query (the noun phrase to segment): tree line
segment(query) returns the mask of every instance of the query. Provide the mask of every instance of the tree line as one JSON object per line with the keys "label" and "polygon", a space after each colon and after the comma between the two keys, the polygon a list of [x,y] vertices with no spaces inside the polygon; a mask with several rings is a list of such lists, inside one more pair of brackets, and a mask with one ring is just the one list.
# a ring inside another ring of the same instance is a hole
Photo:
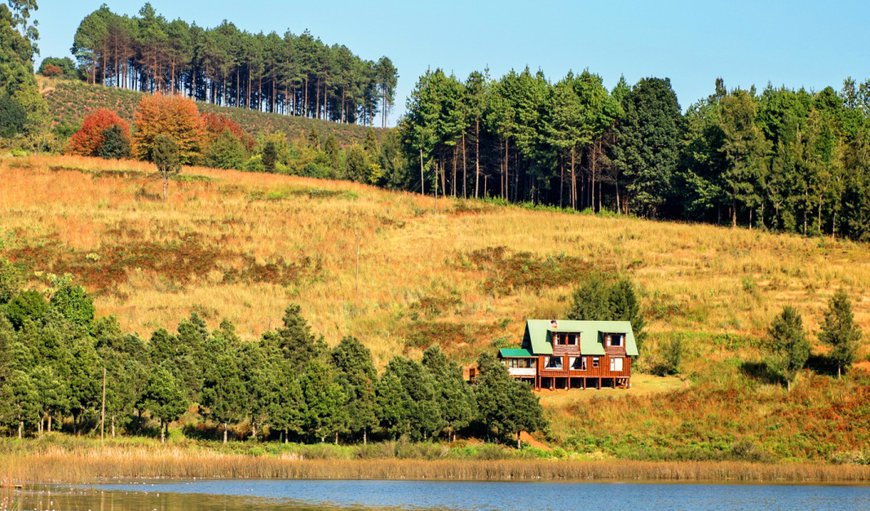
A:
{"label": "tree line", "polygon": [[526,69],[493,79],[485,72],[473,72],[463,81],[436,68],[421,76],[407,102],[407,112],[398,125],[407,162],[407,186],[425,193],[458,197],[493,197],[510,202],[529,202],[598,212],[607,211],[650,217],[726,223],[794,232],[866,239],[870,236],[870,79],[860,84],[848,78],[839,92],[830,87],[817,92],[774,87],[727,90],[722,79],[716,81],[714,94],[691,105],[684,114],[668,79],[644,77],[631,87],[623,78],[609,91],[599,76],[588,71],[570,73],[554,83],[542,73]]}
{"label": "tree line", "polygon": [[[388,131],[378,138],[370,128],[362,142],[341,147],[332,133],[322,138],[313,128],[308,135],[292,139],[280,133],[267,134],[254,138],[233,120],[225,115],[208,113],[201,114],[195,102],[177,95],[143,95],[133,115],[134,123],[132,127],[113,110],[99,109],[89,112],[67,142],[64,151],[68,154],[116,159],[134,157],[155,163],[164,180],[164,197],[168,178],[184,165],[203,165],[216,168],[274,172],[322,178],[344,179],[387,187],[400,187],[404,184],[403,158],[399,142],[394,131]],[[156,151],[158,137],[166,138],[161,145],[171,151]],[[161,164],[170,160],[178,160],[168,166]]]}
{"label": "tree line", "polygon": [[[387,56],[375,61],[362,59],[344,45],[327,45],[306,31],[298,35],[288,32],[282,36],[274,32],[253,34],[239,29],[231,22],[226,20],[215,28],[205,28],[177,19],[168,21],[147,2],[135,17],[117,15],[105,5],[84,17],[77,29],[71,50],[78,62],[82,77],[92,83],[147,92],[178,93],[194,99],[219,105],[328,120],[343,123],[358,123],[373,126],[379,113],[381,126],[386,128],[386,118],[393,105],[398,70]],[[62,72],[63,67],[54,62],[53,72]]]}
{"label": "tree line", "polygon": [[7,262],[0,264],[0,427],[19,437],[60,430],[76,434],[148,434],[166,436],[169,424],[184,416],[185,432],[228,441],[232,430],[237,438],[310,442],[366,442],[371,439],[452,440],[459,434],[501,441],[515,441],[521,431],[536,431],[546,426],[539,403],[528,385],[512,380],[504,367],[488,354],[478,360],[480,373],[473,385],[464,380],[462,368],[434,346],[419,361],[396,355],[379,376],[368,349],[354,337],[346,337],[331,348],[313,331],[296,305],[287,306],[281,326],[262,335],[259,340],[241,340],[228,320],[212,331],[196,313],[180,322],[175,332],[160,328],[146,341],[122,330],[114,317],[96,318],[91,297],[80,287],[65,278],[56,279],[47,293],[21,287],[21,270]]}

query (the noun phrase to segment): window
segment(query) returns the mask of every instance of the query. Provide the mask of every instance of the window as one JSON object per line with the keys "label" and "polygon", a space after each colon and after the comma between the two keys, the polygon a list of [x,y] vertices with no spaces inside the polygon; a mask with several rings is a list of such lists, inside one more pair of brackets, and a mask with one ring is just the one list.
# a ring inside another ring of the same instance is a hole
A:
{"label": "window", "polygon": [[592,360],[592,364],[593,368],[599,368],[600,366],[600,358],[598,357],[593,357]]}
{"label": "window", "polygon": [[575,357],[577,358],[572,358],[572,362],[571,367],[574,370],[578,370],[583,371],[587,370],[587,364],[586,357]]}
{"label": "window", "polygon": [[573,346],[578,344],[579,334],[564,334],[552,333],[553,345],[569,345]]}
{"label": "window", "polygon": [[615,357],[610,359],[610,371],[615,372],[619,372],[623,371],[623,358],[619,357]]}
{"label": "window", "polygon": [[614,347],[621,347],[622,345],[622,337],[624,337],[620,334],[613,334],[611,337],[611,343],[610,345]]}
{"label": "window", "polygon": [[562,369],[563,365],[562,357],[548,357],[546,361],[546,367],[549,369]]}
{"label": "window", "polygon": [[507,360],[507,366],[511,368],[529,368],[533,367],[533,360],[525,358],[512,358]]}

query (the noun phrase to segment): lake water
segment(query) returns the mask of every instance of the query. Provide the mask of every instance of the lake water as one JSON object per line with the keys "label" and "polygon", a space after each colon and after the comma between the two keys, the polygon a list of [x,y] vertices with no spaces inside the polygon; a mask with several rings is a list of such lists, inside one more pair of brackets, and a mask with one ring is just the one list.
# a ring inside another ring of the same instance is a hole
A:
{"label": "lake water", "polygon": [[330,510],[346,508],[359,508],[415,510],[419,509],[535,511],[569,511],[574,509],[663,511],[670,510],[714,511],[766,510],[813,511],[870,511],[870,486],[760,485],[624,483],[552,483],[385,481],[283,481],[222,480],[137,484],[117,484],[18,491],[8,509],[67,511],[155,511]]}

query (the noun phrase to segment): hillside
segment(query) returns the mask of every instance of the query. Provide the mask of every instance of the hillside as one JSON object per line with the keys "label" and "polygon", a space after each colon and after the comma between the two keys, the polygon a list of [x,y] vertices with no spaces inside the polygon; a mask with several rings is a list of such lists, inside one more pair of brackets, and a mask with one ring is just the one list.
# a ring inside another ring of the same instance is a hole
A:
{"label": "hillside", "polygon": [[[116,314],[124,327],[146,336],[161,326],[173,327],[192,311],[203,315],[213,327],[223,318],[233,321],[242,337],[253,338],[277,324],[287,303],[299,303],[314,329],[333,344],[343,335],[355,335],[371,349],[379,367],[396,354],[416,355],[433,342],[466,364],[482,352],[518,341],[526,317],[557,317],[565,310],[572,287],[588,271],[611,271],[629,275],[639,287],[649,335],[646,349],[652,353],[663,340],[683,338],[686,352],[680,378],[640,377],[632,391],[541,394],[553,422],[551,439],[584,451],[631,458],[635,447],[651,458],[703,458],[739,446],[751,459],[835,459],[866,448],[870,439],[870,382],[859,370],[842,382],[807,371],[792,394],[757,375],[767,325],[785,304],[797,307],[816,345],[815,331],[828,298],[840,286],[851,295],[857,323],[870,333],[870,260],[866,244],[717,227],[522,209],[468,201],[434,199],[354,184],[265,174],[185,168],[180,179],[171,184],[168,204],[159,200],[160,183],[149,164],[64,157],[1,158],[0,167],[0,254],[40,272],[71,273],[95,295],[99,315]],[[867,367],[867,333],[859,364]]]}
{"label": "hillside", "polygon": [[[100,86],[74,80],[58,80],[39,77],[41,90],[48,103],[50,112],[54,123],[72,128],[78,128],[87,113],[99,108],[107,108],[115,111],[127,121],[132,122],[135,108],[144,93]],[[353,124],[342,124],[301,117],[297,117],[233,108],[216,106],[199,101],[198,106],[202,113],[217,113],[227,116],[239,124],[245,131],[253,136],[263,134],[284,132],[290,139],[307,138],[313,129],[323,139],[332,134],[341,147],[364,141],[367,131],[374,129],[376,134],[383,130]]]}

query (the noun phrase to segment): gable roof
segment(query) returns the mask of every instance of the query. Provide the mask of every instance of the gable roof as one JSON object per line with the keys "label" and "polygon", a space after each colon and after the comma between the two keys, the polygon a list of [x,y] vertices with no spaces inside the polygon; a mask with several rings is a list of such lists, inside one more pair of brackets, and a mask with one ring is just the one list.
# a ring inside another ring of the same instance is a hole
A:
{"label": "gable roof", "polygon": [[542,355],[553,354],[550,332],[581,333],[580,345],[581,353],[591,355],[605,355],[602,333],[624,333],[626,337],[626,356],[638,356],[638,351],[631,325],[629,321],[597,321],[575,320],[558,320],[558,328],[552,329],[550,320],[530,319],[526,324],[522,347],[536,355]]}

